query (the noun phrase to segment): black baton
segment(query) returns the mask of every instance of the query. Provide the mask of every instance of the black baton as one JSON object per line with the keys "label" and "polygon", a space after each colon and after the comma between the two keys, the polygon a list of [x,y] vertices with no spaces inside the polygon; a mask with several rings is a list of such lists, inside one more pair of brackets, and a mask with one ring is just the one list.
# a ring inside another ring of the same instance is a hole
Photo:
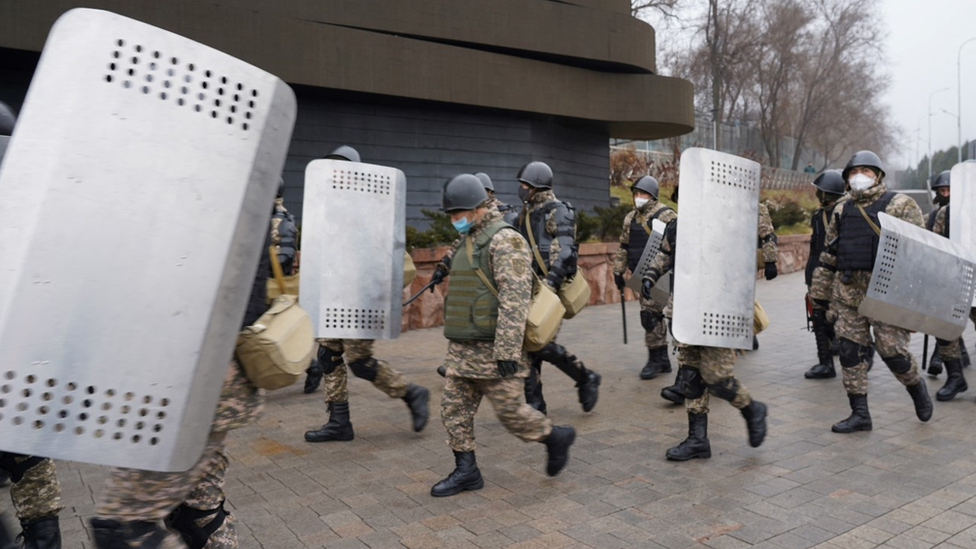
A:
{"label": "black baton", "polygon": [[427,284],[421,288],[418,292],[409,299],[406,302],[402,303],[402,307],[405,307],[421,296],[424,292],[436,285],[436,282],[432,280]]}
{"label": "black baton", "polygon": [[623,331],[623,340],[624,344],[628,344],[627,337],[626,309],[625,304],[625,294],[623,288],[620,291],[622,313]]}
{"label": "black baton", "polygon": [[929,339],[929,335],[925,333],[923,340],[923,352],[922,367],[922,371],[927,371],[928,351]]}

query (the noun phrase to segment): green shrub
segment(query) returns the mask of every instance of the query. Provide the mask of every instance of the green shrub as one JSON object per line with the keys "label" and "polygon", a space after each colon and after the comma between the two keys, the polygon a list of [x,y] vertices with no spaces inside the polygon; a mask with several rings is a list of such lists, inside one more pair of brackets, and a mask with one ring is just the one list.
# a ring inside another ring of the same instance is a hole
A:
{"label": "green shrub", "polygon": [[595,235],[599,241],[608,242],[619,240],[622,230],[623,221],[626,216],[633,208],[631,205],[621,204],[615,207],[610,206],[606,207],[595,206],[594,209],[598,223]]}
{"label": "green shrub", "polygon": [[593,238],[598,233],[600,228],[599,225],[600,221],[598,217],[581,210],[577,212],[577,225],[576,240],[581,243],[586,242]]}
{"label": "green shrub", "polygon": [[798,224],[807,220],[810,214],[797,202],[790,200],[777,203],[768,200],[767,204],[774,227],[785,227]]}
{"label": "green shrub", "polygon": [[459,236],[457,230],[453,226],[447,213],[422,208],[421,212],[430,222],[430,227],[423,231],[411,226],[406,226],[406,245],[408,250],[419,248],[427,248],[451,244]]}

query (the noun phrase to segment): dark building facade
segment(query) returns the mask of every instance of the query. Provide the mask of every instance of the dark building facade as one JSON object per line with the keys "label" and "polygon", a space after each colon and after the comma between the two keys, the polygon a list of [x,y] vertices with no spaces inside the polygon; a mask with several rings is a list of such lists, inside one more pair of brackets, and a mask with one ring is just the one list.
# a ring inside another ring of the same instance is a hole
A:
{"label": "dark building facade", "polygon": [[556,194],[583,209],[608,203],[608,138],[657,139],[693,130],[692,86],[687,81],[655,75],[654,29],[630,15],[630,0],[324,0],[312,3],[305,0],[89,0],[9,0],[0,4],[0,99],[19,108],[48,30],[61,13],[77,6],[105,9],[170,30],[234,55],[281,77],[295,88],[299,111],[285,172],[287,206],[300,218],[305,165],[343,143],[357,147],[365,162],[398,167],[406,173],[408,186],[408,223],[422,228],[426,223],[420,209],[438,209],[442,183],[455,173],[484,171],[492,177],[502,200],[514,203],[518,168],[532,160],[543,160],[554,168]]}

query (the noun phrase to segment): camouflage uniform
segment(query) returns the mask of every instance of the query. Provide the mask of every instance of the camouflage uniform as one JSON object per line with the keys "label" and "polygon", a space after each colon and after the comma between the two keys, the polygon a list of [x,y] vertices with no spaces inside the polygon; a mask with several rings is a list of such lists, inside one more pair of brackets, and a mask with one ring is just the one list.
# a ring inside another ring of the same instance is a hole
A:
{"label": "camouflage uniform", "polygon": [[[649,229],[651,220],[654,216],[662,222],[667,223],[677,218],[676,212],[652,197],[642,207],[636,208],[625,216],[621,236],[619,240],[620,244],[614,258],[613,271],[614,275],[624,275],[628,270],[628,248],[630,244],[632,223],[636,216],[637,222]],[[660,304],[653,300],[640,297],[641,311],[659,318],[657,323],[652,330],[645,330],[645,345],[649,348],[655,348],[667,345],[667,326],[663,319],[664,304]]]}
{"label": "camouflage uniform", "polygon": [[[441,408],[442,419],[448,434],[448,444],[455,452],[473,452],[475,448],[473,427],[475,415],[483,396],[491,401],[497,416],[507,430],[524,441],[544,441],[552,430],[552,423],[546,416],[526,404],[523,393],[527,356],[522,347],[533,281],[529,273],[531,259],[526,241],[514,231],[503,229],[494,235],[488,245],[490,273],[486,273],[496,282],[499,302],[497,322],[494,341],[450,341],[445,362],[447,373]],[[471,227],[467,238],[473,238],[488,224],[501,218],[501,214],[492,209]],[[521,366],[514,377],[503,378],[498,374],[497,365],[498,360],[518,361]]]}
{"label": "camouflage uniform", "polygon": [[64,508],[61,501],[61,489],[53,460],[46,458],[38,458],[5,452],[0,452],[0,468],[6,470],[10,469],[12,484],[10,488],[10,495],[18,519],[22,522],[30,522],[44,517],[55,516]]}
{"label": "camouflage uniform", "polygon": [[769,211],[766,205],[759,203],[759,210],[758,237],[758,249],[761,250],[762,259],[764,263],[776,263],[778,259],[778,253],[777,240]]}
{"label": "camouflage uniform", "polygon": [[[871,271],[860,270],[837,274],[836,247],[829,247],[821,254],[820,265],[815,269],[810,291],[811,298],[829,301],[830,307],[837,315],[835,332],[841,343],[841,357],[844,387],[849,395],[866,395],[868,387],[868,363],[865,354],[855,350],[850,345],[851,341],[866,350],[872,343],[870,329],[873,328],[876,349],[884,361],[892,368],[896,378],[907,387],[916,385],[921,381],[915,360],[908,350],[910,331],[886,323],[869,319],[858,313],[858,308],[865,296],[871,277]],[[904,195],[896,194],[890,201],[884,211],[888,214],[921,227],[925,226],[921,212],[916,202]],[[885,184],[880,182],[863,191],[850,190],[848,199],[863,207],[875,203],[887,190]],[[837,239],[843,206],[834,209],[827,228],[826,242],[831,243]],[[908,361],[911,367],[905,368],[900,365],[899,357]],[[848,343],[845,356],[845,339]]]}
{"label": "camouflage uniform", "polygon": [[[319,344],[335,352],[343,355],[345,364],[349,364],[358,360],[366,360],[373,356],[374,339],[318,339]],[[408,384],[401,373],[389,366],[385,361],[377,360],[375,364],[376,376],[372,382],[374,386],[392,398],[403,398],[407,392]],[[323,382],[326,403],[341,402],[348,402],[347,373],[345,367],[336,367],[332,372],[324,375]]]}
{"label": "camouflage uniform", "polygon": [[294,216],[284,207],[282,198],[275,198],[274,212],[271,221],[270,237],[285,276],[289,275],[293,271],[298,237]]}

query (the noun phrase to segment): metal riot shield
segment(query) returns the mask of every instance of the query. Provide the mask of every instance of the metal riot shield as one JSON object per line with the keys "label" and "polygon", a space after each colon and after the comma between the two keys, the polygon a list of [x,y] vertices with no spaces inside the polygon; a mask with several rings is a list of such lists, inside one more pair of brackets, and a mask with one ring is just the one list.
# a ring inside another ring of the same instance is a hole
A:
{"label": "metal riot shield", "polygon": [[932,232],[881,212],[879,218],[882,230],[879,247],[867,293],[859,308],[859,312],[867,317],[903,328],[929,334],[945,340],[956,340],[965,328],[976,285],[976,265],[971,252],[960,245]]}
{"label": "metal riot shield", "polygon": [[104,11],[75,8],[58,19],[48,37],[0,171],[0,389],[0,450],[69,460],[161,471],[181,471],[193,466],[204,448],[268,231],[273,200],[296,115],[295,95],[280,79],[228,55],[166,31]]}
{"label": "metal riot shield", "polygon": [[317,338],[391,339],[398,337],[401,329],[402,287],[405,240],[405,210],[406,182],[403,172],[395,168],[337,160],[315,160],[308,164],[306,172],[303,212],[302,245],[302,278],[300,288],[300,301],[313,320]]}
{"label": "metal riot shield", "polygon": [[[659,219],[652,219],[651,233],[640,258],[636,269],[631,275],[626,284],[635,294],[640,295],[642,280],[644,276],[650,268],[651,263],[660,250],[666,224]],[[651,295],[652,300],[665,306],[670,295],[670,271],[666,271],[652,288]]]}
{"label": "metal riot shield", "polygon": [[[976,211],[976,161],[971,160],[954,165],[949,176],[952,183],[952,194],[949,206],[949,233],[951,241],[957,243],[972,254],[976,255],[976,221],[973,216]],[[970,305],[976,306],[976,298]]]}
{"label": "metal riot shield", "polygon": [[744,349],[752,349],[756,248],[758,225],[758,202],[760,182],[760,164],[743,158],[707,149],[693,148],[682,153],[680,168],[680,204],[674,269],[673,334],[675,339],[685,344]]}

